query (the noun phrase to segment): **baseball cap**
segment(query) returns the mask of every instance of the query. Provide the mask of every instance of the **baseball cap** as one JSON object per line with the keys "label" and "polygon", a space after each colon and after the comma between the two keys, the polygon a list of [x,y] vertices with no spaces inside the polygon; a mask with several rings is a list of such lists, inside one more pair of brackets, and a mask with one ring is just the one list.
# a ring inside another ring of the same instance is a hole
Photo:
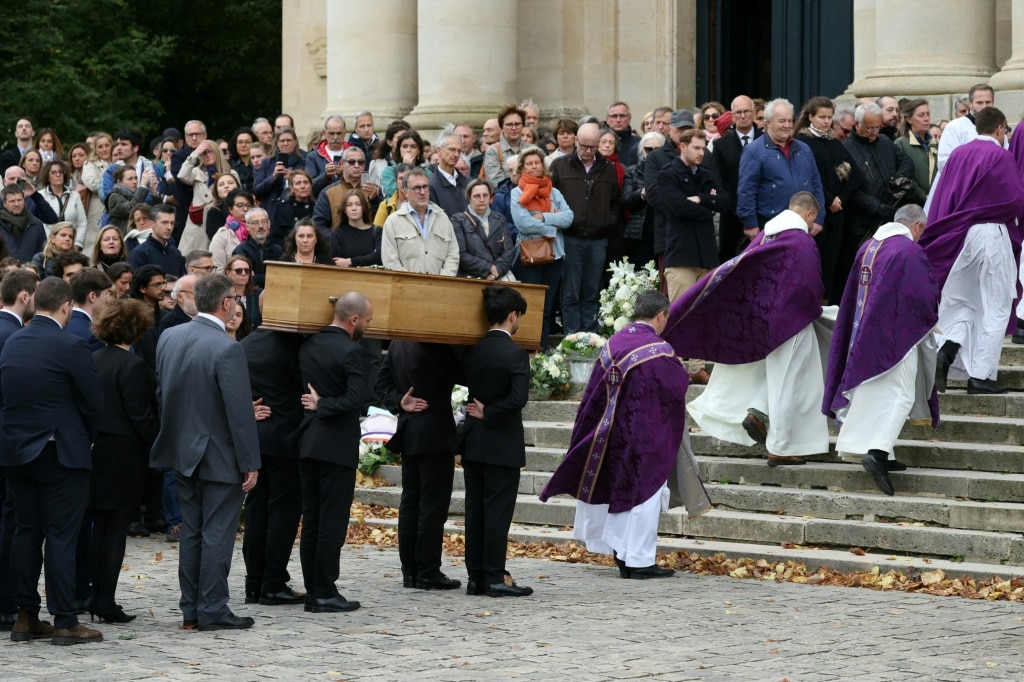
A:
{"label": "baseball cap", "polygon": [[676,128],[695,127],[695,121],[693,115],[689,110],[683,109],[677,109],[671,114],[670,123],[671,126]]}

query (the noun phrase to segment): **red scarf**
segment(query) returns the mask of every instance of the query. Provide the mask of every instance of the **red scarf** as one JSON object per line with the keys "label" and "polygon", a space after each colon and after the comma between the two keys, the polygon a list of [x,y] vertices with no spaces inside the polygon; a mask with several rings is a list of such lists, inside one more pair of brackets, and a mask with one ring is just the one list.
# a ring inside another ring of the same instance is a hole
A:
{"label": "red scarf", "polygon": [[552,181],[548,176],[536,177],[521,172],[518,186],[523,191],[518,203],[530,212],[536,212],[547,213],[551,212],[551,199]]}

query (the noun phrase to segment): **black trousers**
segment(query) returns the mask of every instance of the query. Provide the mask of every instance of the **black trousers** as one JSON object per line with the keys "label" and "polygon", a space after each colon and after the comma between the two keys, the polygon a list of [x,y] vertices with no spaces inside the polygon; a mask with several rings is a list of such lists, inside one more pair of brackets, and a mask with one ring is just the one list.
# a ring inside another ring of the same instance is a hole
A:
{"label": "black trousers", "polygon": [[297,532],[301,511],[301,490],[298,459],[264,455],[256,487],[247,494],[244,511],[245,527],[242,549],[246,570],[246,593],[251,594],[281,592],[291,579],[287,567]]}
{"label": "black trousers", "polygon": [[91,513],[92,519],[92,533],[88,547],[90,576],[92,576],[92,612],[100,614],[106,614],[112,612],[116,606],[115,592],[125,553],[127,527],[134,512],[129,509],[92,509]]}
{"label": "black trousers", "polygon": [[14,533],[12,557],[14,583],[13,598],[16,606],[37,614],[42,603],[37,587],[43,564],[43,544],[45,539],[45,581],[47,609],[54,618],[54,628],[73,628],[78,624],[75,585],[76,549],[83,516],[89,493],[89,471],[85,469],[70,469],[59,463],[55,443],[50,441],[43,449],[40,455],[30,462],[7,470],[14,497],[16,526]]}
{"label": "black trousers", "polygon": [[299,460],[302,498],[303,529],[300,545],[300,558],[305,588],[309,597],[317,599],[328,599],[339,595],[336,583],[339,576],[340,550],[346,538],[355,483],[355,468],[309,458],[303,458]]}
{"label": "black trousers", "polygon": [[14,529],[15,525],[13,492],[7,480],[7,476],[0,469],[0,613],[13,613],[17,610],[13,598],[13,579],[12,566]]}
{"label": "black trousers", "polygon": [[402,492],[399,510],[398,531],[399,554],[404,576],[427,578],[437,577],[441,569],[444,526],[447,519],[452,493],[454,469],[454,455],[450,453],[406,455],[402,459]]}
{"label": "black trousers", "polygon": [[470,580],[490,584],[501,583],[504,578],[505,564],[509,529],[511,525],[517,494],[521,469],[468,461],[464,457],[462,462],[465,480],[465,542],[466,548],[465,563]]}

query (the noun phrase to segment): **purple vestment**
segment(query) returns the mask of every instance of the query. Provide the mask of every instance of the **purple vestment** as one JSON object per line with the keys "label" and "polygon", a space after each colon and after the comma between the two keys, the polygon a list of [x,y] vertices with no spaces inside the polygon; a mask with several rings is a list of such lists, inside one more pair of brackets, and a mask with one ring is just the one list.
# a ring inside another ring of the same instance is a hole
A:
{"label": "purple vestment", "polygon": [[542,501],[559,494],[568,494],[588,504],[608,504],[610,513],[626,512],[646,501],[665,484],[673,469],[685,431],[685,401],[689,374],[669,345],[662,340],[648,324],[632,323],[612,336],[603,348],[600,361],[595,364],[578,412],[567,454],[540,494]]}
{"label": "purple vestment", "polygon": [[[940,290],[932,274],[928,260],[920,246],[904,235],[894,235],[883,240],[869,239],[859,250],[845,288],[831,342],[822,411],[829,416],[850,403],[844,393],[895,367],[920,340],[932,331],[937,321]],[[929,401],[933,426],[938,426],[939,414],[937,394],[933,386]]]}
{"label": "purple vestment", "polygon": [[824,290],[821,277],[820,258],[814,239],[804,230],[788,229],[771,236],[762,231],[742,253],[708,273],[690,289],[673,302],[664,337],[681,357],[697,357],[728,364],[744,364],[765,359],[771,352],[810,324],[821,315]]}
{"label": "purple vestment", "polygon": [[1024,213],[1024,188],[1014,157],[991,139],[979,138],[958,147],[952,152],[941,173],[932,198],[926,230],[920,239],[920,245],[924,248],[940,290],[944,286],[953,265],[962,250],[968,230],[974,225],[988,223],[1006,225],[1015,254],[1019,254],[1022,234],[1016,222]]}

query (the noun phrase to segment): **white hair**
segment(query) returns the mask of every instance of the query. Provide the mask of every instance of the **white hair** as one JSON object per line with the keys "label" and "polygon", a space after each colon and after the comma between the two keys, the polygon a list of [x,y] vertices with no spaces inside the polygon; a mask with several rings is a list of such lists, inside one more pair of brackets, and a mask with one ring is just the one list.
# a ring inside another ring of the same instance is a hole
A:
{"label": "white hair", "polygon": [[652,131],[643,135],[640,142],[640,147],[642,148],[646,146],[648,142],[652,141],[656,142],[658,146],[662,146],[665,144],[666,140],[665,136],[661,133],[656,131]]}
{"label": "white hair", "polygon": [[774,120],[777,108],[781,106],[788,107],[791,113],[794,113],[794,107],[792,103],[783,98],[777,98],[766,103],[764,109],[764,117],[766,122]]}
{"label": "white hair", "polygon": [[342,115],[338,114],[330,114],[325,116],[323,120],[323,129],[327,130],[326,129],[329,122],[333,120],[337,120],[341,122],[343,127],[347,130],[347,124],[345,119]]}
{"label": "white hair", "polygon": [[881,116],[882,115],[882,111],[881,107],[874,103],[858,105],[855,111],[855,118],[858,124],[864,123],[863,122],[865,115],[870,114]]}

